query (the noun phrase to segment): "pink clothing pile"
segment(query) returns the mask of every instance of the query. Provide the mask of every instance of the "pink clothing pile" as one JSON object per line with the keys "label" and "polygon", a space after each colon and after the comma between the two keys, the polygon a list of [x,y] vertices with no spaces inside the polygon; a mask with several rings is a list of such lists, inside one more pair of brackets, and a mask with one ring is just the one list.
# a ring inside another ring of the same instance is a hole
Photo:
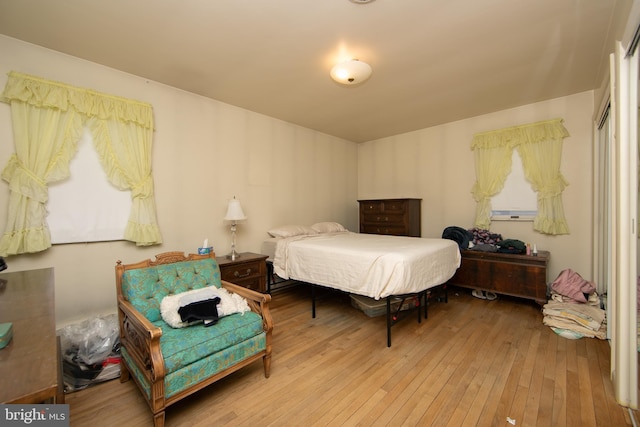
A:
{"label": "pink clothing pile", "polygon": [[596,286],[592,281],[588,281],[584,279],[576,272],[570,269],[565,269],[560,273],[551,286],[552,296],[554,292],[562,297],[563,302],[586,303],[590,302],[590,296],[594,294],[596,290]]}
{"label": "pink clothing pile", "polygon": [[583,279],[578,273],[570,269],[564,269],[558,276],[551,285],[551,299],[543,308],[543,324],[547,325],[556,333],[566,338],[573,339],[588,337],[606,339],[606,312],[600,308],[600,302],[594,282]]}

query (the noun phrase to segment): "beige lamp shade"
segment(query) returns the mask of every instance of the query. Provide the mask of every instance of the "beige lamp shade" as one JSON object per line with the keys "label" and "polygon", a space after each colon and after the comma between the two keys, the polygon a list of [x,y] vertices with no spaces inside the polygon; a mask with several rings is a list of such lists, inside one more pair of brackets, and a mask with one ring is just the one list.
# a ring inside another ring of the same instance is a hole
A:
{"label": "beige lamp shade", "polygon": [[234,221],[245,220],[246,217],[243,211],[239,199],[234,198],[229,200],[228,209],[226,214],[223,220]]}

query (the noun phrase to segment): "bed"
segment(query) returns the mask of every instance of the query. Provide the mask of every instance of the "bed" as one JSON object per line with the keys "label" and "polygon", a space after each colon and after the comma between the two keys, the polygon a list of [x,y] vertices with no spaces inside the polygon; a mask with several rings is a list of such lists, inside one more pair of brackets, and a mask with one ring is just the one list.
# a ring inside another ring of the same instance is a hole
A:
{"label": "bed", "polygon": [[[274,237],[263,244],[273,263],[274,272],[283,279],[290,279],[377,299],[387,298],[387,307],[391,297],[410,295],[424,296],[427,290],[443,284],[454,275],[461,262],[460,252],[457,243],[449,239],[411,237],[353,233],[337,225],[320,227],[314,224],[314,228],[298,227],[289,233],[269,233]],[[315,297],[312,297],[312,314],[315,318]],[[390,329],[390,313],[387,309],[388,327]],[[388,346],[390,346],[390,331],[388,331]]]}

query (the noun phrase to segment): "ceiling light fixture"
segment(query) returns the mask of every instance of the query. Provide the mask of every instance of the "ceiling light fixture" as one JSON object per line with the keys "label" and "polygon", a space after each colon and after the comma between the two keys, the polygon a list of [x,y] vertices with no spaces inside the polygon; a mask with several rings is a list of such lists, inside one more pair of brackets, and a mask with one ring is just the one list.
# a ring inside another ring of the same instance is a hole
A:
{"label": "ceiling light fixture", "polygon": [[330,75],[336,82],[347,85],[354,85],[362,83],[368,79],[372,73],[372,69],[370,65],[357,59],[350,59],[352,60],[345,61],[334,66],[331,70]]}
{"label": "ceiling light fixture", "polygon": [[361,4],[369,3],[375,0],[349,0],[354,3]]}

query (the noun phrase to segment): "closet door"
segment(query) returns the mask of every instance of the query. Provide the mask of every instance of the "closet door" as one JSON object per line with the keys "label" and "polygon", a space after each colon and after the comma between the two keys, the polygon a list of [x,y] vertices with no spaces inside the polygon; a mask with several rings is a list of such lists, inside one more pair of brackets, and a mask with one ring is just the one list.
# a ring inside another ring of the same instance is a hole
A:
{"label": "closet door", "polygon": [[637,282],[637,255],[638,145],[637,133],[638,85],[638,67],[637,50],[628,56],[621,43],[617,43],[616,50],[611,62],[612,76],[611,98],[613,134],[612,178],[614,182],[613,207],[613,233],[612,258],[613,278],[608,299],[610,317],[607,322],[611,332],[611,373],[614,385],[614,392],[619,403],[625,406],[636,408],[638,403],[638,373],[637,364],[638,356],[636,292]]}
{"label": "closet door", "polygon": [[[594,247],[593,276],[597,289],[598,294],[604,297],[611,295],[614,276],[612,265],[612,257],[614,241],[613,220],[614,205],[613,198],[615,191],[612,173],[613,164],[612,160],[614,153],[612,146],[612,136],[610,96],[607,96],[605,104],[601,109],[600,118],[596,125],[595,134],[596,144],[594,144],[594,178],[593,182],[594,190],[594,212],[595,226],[593,246]],[[605,306],[608,310],[610,306],[605,300]],[[607,338],[611,338],[608,329]],[[609,312],[606,317],[610,318]]]}

